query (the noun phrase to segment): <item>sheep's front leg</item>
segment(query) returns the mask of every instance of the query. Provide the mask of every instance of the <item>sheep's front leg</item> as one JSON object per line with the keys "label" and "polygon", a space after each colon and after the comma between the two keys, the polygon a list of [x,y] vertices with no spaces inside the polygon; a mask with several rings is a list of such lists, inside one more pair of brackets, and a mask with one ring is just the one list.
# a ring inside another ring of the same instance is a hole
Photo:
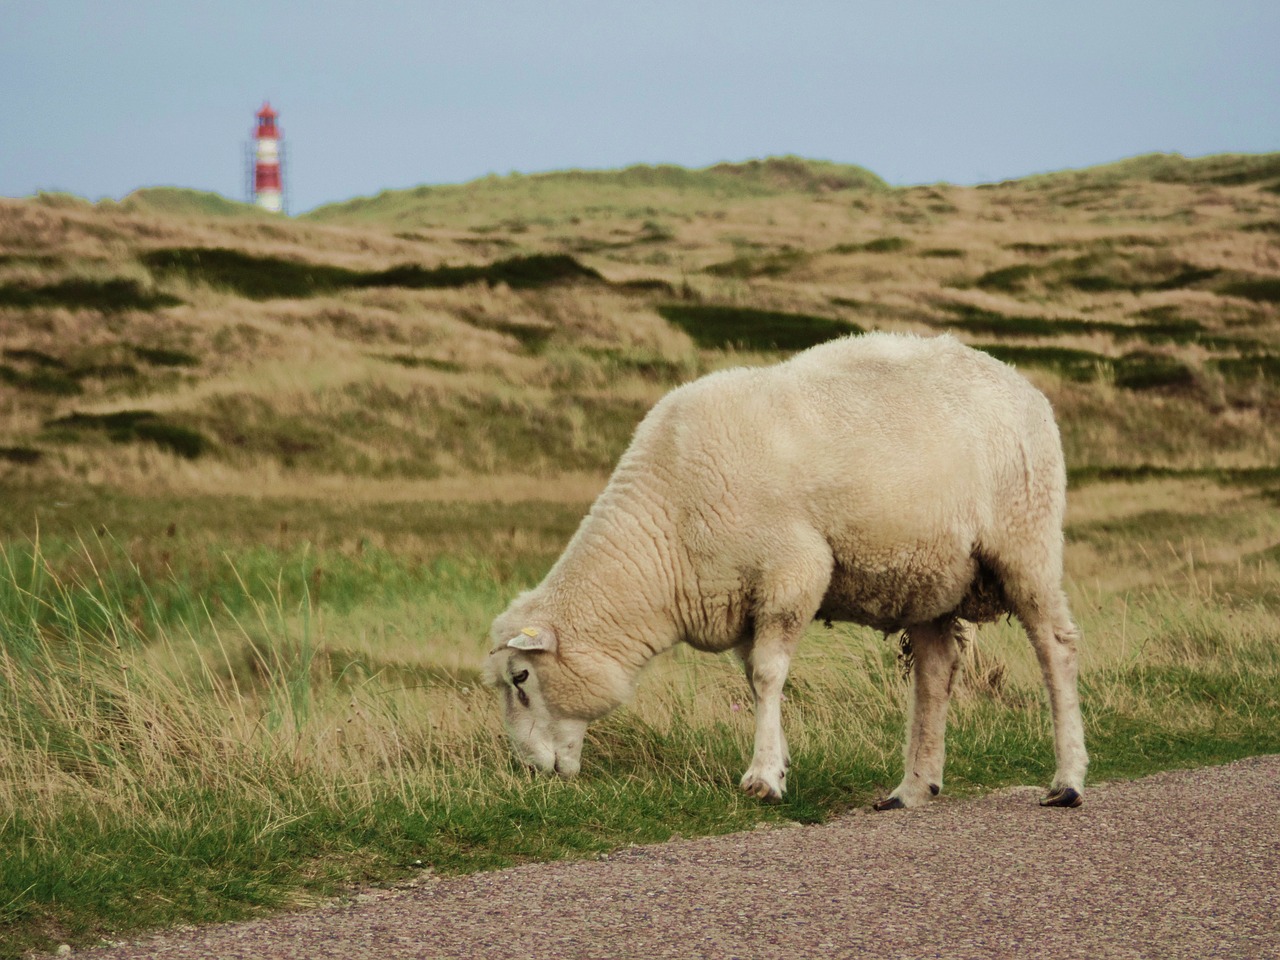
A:
{"label": "sheep's front leg", "polygon": [[739,649],[755,699],[756,728],[753,758],[739,785],[745,792],[765,800],[780,801],[784,793],[790,759],[781,721],[781,701],[793,651],[817,611],[829,583],[833,562],[829,545],[812,530],[794,530],[795,535],[772,568],[762,573],[753,619],[754,629],[751,641]]}
{"label": "sheep's front leg", "polygon": [[971,638],[972,628],[967,622],[953,619],[912,627],[908,632],[913,663],[910,716],[906,737],[904,778],[890,795],[874,804],[876,810],[885,810],[919,806],[941,791],[943,779],[946,719],[952,686],[959,667],[963,645]]}
{"label": "sheep's front leg", "polygon": [[752,761],[741,780],[741,788],[749,794],[768,801],[780,801],[785,791],[790,758],[781,720],[781,701],[793,650],[803,630],[804,621],[794,614],[758,619],[754,641],[749,649],[740,652],[754,697],[755,709],[755,740]]}
{"label": "sheep's front leg", "polygon": [[756,641],[745,657],[746,672],[754,696],[755,714],[755,737],[752,761],[741,780],[741,788],[749,794],[768,801],[780,801],[784,793],[789,757],[781,720],[781,701],[791,656],[790,645],[781,636],[776,639],[757,633]]}

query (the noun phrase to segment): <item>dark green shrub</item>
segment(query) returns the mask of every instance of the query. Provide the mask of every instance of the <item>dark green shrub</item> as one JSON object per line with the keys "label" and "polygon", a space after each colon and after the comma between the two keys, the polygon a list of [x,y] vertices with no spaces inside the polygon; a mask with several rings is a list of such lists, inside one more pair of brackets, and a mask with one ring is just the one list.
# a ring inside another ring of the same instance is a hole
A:
{"label": "dark green shrub", "polygon": [[151,365],[172,367],[181,366],[197,366],[200,362],[198,358],[191,354],[184,351],[134,345],[129,348],[138,358]]}
{"label": "dark green shrub", "polygon": [[565,255],[535,255],[511,258],[484,265],[425,267],[409,263],[380,271],[357,271],[332,265],[302,263],[271,257],[260,257],[225,248],[172,248],[152,251],[142,257],[144,265],[162,275],[180,274],[199,282],[226,289],[252,299],[297,298],[313,296],[347,288],[398,287],[412,289],[454,288],[482,282],[492,285],[505,284],[515,289],[529,289],[578,280],[603,280],[598,272]]}
{"label": "dark green shrub", "polygon": [[888,236],[869,241],[862,247],[866,252],[875,253],[885,253],[898,252],[906,249],[911,246],[911,242],[905,238],[897,236]]}
{"label": "dark green shrub", "polygon": [[1194,387],[1196,382],[1194,372],[1184,363],[1174,358],[1142,351],[1134,351],[1114,361],[1114,377],[1116,385],[1130,390],[1181,390]]}
{"label": "dark green shrub", "polygon": [[600,348],[584,347],[581,352],[604,363],[612,370],[637,374],[646,380],[662,383],[670,383],[680,381],[686,370],[679,364],[655,353],[635,349],[615,348]]}
{"label": "dark green shrub", "polygon": [[10,463],[21,465],[31,465],[37,463],[43,456],[42,450],[26,447],[0,447],[0,460]]}
{"label": "dark green shrub", "polygon": [[1135,328],[1126,328],[1133,330],[1133,335],[1141,337],[1152,343],[1167,342],[1183,344],[1201,340],[1205,330],[1204,325],[1194,319],[1180,318],[1145,324]]}
{"label": "dark green shrub", "polygon": [[1036,275],[1036,267],[1030,264],[1017,264],[1012,266],[989,271],[977,278],[974,284],[983,289],[1016,292],[1021,291],[1028,281]]}
{"label": "dark green shrub", "polygon": [[0,380],[17,388],[40,393],[63,396],[73,396],[82,393],[83,389],[78,382],[60,370],[40,367],[32,371],[22,371],[7,365],[0,365]]}
{"label": "dark green shrub", "polygon": [[1044,255],[1062,249],[1062,244],[1025,242],[1014,242],[1004,245],[1004,249],[1026,255]]}
{"label": "dark green shrub", "polygon": [[412,289],[453,288],[482,282],[493,286],[504,284],[514,289],[528,289],[581,280],[602,281],[603,277],[596,271],[582,264],[574,258],[563,254],[512,257],[486,265],[446,266],[431,268],[408,264],[362,275],[349,285],[356,287],[400,287]]}
{"label": "dark green shrub", "polygon": [[134,280],[121,278],[106,280],[73,278],[42,286],[11,284],[0,286],[0,305],[22,308],[47,307],[60,307],[70,309],[90,309],[108,313],[131,309],[150,310],[179,305],[182,301],[170,295],[144,289]]}
{"label": "dark green shrub", "polygon": [[762,276],[772,277],[783,275],[806,260],[808,255],[802,251],[783,251],[759,256],[745,256],[707,266],[703,271],[715,276],[745,279]]}
{"label": "dark green shrub", "polygon": [[1068,379],[1080,382],[1089,382],[1097,379],[1102,372],[1110,370],[1117,386],[1135,391],[1152,390],[1184,390],[1196,386],[1194,370],[1177,359],[1144,351],[1134,351],[1118,359],[1087,351],[1055,347],[1001,345],[981,345],[976,347],[1001,360],[1016,365],[1049,369]]}
{"label": "dark green shrub", "polygon": [[831,248],[830,252],[840,254],[863,253],[889,253],[902,251],[911,246],[911,241],[905,238],[897,236],[886,236],[863,243],[851,243],[839,244]]}
{"label": "dark green shrub", "polygon": [[737,348],[764,351],[797,351],[841,336],[865,332],[862,328],[850,322],[832,318],[804,314],[715,305],[667,304],[657,308],[661,316],[689,334],[700,347],[711,349]]}
{"label": "dark green shrub", "polygon": [[1110,366],[1111,361],[1105,356],[1088,351],[1050,346],[1013,346],[1001,344],[983,344],[975,347],[1004,362],[1019,366],[1049,369],[1066,378],[1078,382],[1090,382],[1097,379],[1100,371]]}
{"label": "dark green shrub", "polygon": [[46,427],[74,431],[101,431],[114,443],[127,443],[141,440],[149,442],[189,459],[197,458],[209,448],[209,441],[197,431],[168,422],[152,411],[140,410],[128,410],[103,414],[73,413],[47,422]]}
{"label": "dark green shrub", "polygon": [[61,266],[63,262],[62,258],[54,255],[5,253],[0,255],[0,266],[33,266],[45,269],[51,269]]}
{"label": "dark green shrub", "polygon": [[328,292],[349,285],[362,276],[359,272],[335,266],[310,264],[273,257],[257,256],[226,248],[203,248],[190,247],[152,250],[142,255],[141,262],[155,273],[162,276],[184,276],[193,281],[228,290],[251,299],[300,298]]}
{"label": "dark green shrub", "polygon": [[62,360],[37,349],[27,348],[6,348],[3,355],[9,359],[33,364],[43,367],[57,369],[65,369],[66,365]]}
{"label": "dark green shrub", "polygon": [[652,294],[670,298],[678,296],[679,292],[674,285],[665,280],[642,278],[615,283],[614,288],[625,293],[633,293],[645,295]]}
{"label": "dark green shrub", "polygon": [[91,364],[78,367],[71,371],[70,375],[78,379],[89,378],[104,379],[135,378],[141,375],[138,368],[132,364],[120,362],[105,362],[96,364]]}
{"label": "dark green shrub", "polygon": [[1230,282],[1220,287],[1219,292],[1229,295],[1241,297],[1257,301],[1275,303],[1280,302],[1280,277],[1256,277]]}
{"label": "dark green shrub", "polygon": [[1081,274],[1063,278],[1066,285],[1082,292],[1108,292],[1126,289],[1130,286],[1119,279],[1105,274]]}
{"label": "dark green shrub", "polygon": [[1225,379],[1235,381],[1250,381],[1262,379],[1280,383],[1280,357],[1272,354],[1264,354],[1255,356],[1226,358],[1220,358],[1210,361],[1211,366],[1220,372]]}
{"label": "dark green shrub", "polygon": [[78,381],[89,376],[98,380],[125,379],[132,379],[142,375],[142,371],[132,364],[88,364],[69,371]]}
{"label": "dark green shrub", "polygon": [[1212,279],[1222,272],[1216,268],[1198,268],[1187,266],[1173,276],[1150,284],[1147,289],[1160,291],[1178,289],[1193,286]]}
{"label": "dark green shrub", "polygon": [[511,322],[487,316],[464,315],[463,319],[478,328],[498,332],[514,337],[529,353],[537,354],[545,347],[555,331],[552,327]]}
{"label": "dark green shrub", "polygon": [[957,325],[970,332],[990,334],[1001,336],[1051,336],[1078,332],[1073,325],[1088,322],[1069,319],[1055,319],[1025,316],[1011,316],[963,304],[943,304],[945,309],[958,315],[959,321]]}
{"label": "dark green shrub", "polygon": [[187,459],[195,459],[207,451],[209,444],[207,439],[197,431],[160,420],[145,420],[136,424],[133,432],[137,439],[148,441],[162,448]]}
{"label": "dark green shrub", "polygon": [[466,369],[461,364],[429,357],[420,357],[409,354],[386,354],[378,355],[380,359],[412,369],[430,369],[450,373],[457,373],[462,372]]}
{"label": "dark green shrub", "polygon": [[1006,336],[1047,336],[1105,334],[1119,340],[1139,339],[1152,343],[1172,343],[1209,342],[1204,338],[1205,328],[1198,320],[1173,318],[1170,312],[1160,308],[1158,314],[1147,310],[1138,315],[1163,318],[1155,322],[1138,325],[1130,325],[1106,321],[1096,321],[1073,317],[1057,318],[1006,315],[965,304],[945,303],[941,306],[959,317],[957,325],[970,332]]}

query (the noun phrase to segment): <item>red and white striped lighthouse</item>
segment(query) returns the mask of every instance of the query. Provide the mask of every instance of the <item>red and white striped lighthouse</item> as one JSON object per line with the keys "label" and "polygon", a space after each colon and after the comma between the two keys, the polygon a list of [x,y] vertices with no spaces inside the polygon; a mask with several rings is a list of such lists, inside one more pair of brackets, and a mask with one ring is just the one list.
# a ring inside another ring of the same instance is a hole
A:
{"label": "red and white striped lighthouse", "polygon": [[254,134],[255,145],[253,163],[253,200],[256,205],[269,212],[282,212],[284,208],[281,168],[281,135],[276,123],[277,113],[265,102],[256,116],[257,124]]}

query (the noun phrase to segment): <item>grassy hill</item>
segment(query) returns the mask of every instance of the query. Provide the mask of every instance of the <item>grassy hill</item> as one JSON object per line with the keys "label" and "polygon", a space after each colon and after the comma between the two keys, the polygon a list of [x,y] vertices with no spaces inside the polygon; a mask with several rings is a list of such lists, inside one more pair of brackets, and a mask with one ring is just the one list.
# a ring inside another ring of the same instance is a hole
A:
{"label": "grassy hill", "polygon": [[1227,154],[1190,158],[1174,153],[1153,153],[1080,170],[1068,170],[1025,179],[1028,183],[1038,185],[1061,180],[1077,183],[1112,184],[1141,182],[1235,186],[1257,184],[1273,192],[1280,190],[1280,154]]}
{"label": "grassy hill", "polygon": [[213,192],[174,187],[150,187],[133,191],[119,202],[123,210],[142,214],[171,215],[187,217],[212,217],[235,216],[266,217],[272,215],[249,203],[229,199]]}
{"label": "grassy hill", "polygon": [[[122,204],[89,205],[57,200],[6,201],[0,244],[0,306],[8,318],[0,372],[10,398],[2,445],[27,473],[145,479],[194,476],[156,436],[201,436],[184,447],[228,484],[320,474],[391,481],[608,470],[642,411],[675,382],[725,363],[760,361],[844,330],[950,331],[1032,371],[1059,404],[1074,466],[1083,470],[1149,463],[1186,469],[1275,463],[1273,374],[1278,360],[1276,243],[1280,198],[1270,189],[1275,157],[1195,159],[1140,158],[1113,166],[984,188],[938,186],[891,189],[859,169],[787,158],[692,171],[665,167],[488,179],[465,185],[391,192],[289,221],[193,191],[143,190]],[[146,413],[153,424],[142,431],[89,424],[120,413]],[[1105,406],[1113,412],[1104,431],[1088,419]]]}
{"label": "grassy hill", "polygon": [[682,217],[720,208],[727,202],[758,200],[774,197],[888,189],[883,180],[861,167],[782,156],[736,164],[725,163],[697,170],[671,165],[638,165],[619,170],[589,171],[576,170],[527,175],[490,176],[462,184],[384,191],[376,196],[323,206],[303,216],[319,223],[382,224],[396,228],[427,226],[502,229],[533,223],[577,225],[584,221],[631,214]]}
{"label": "grassy hill", "polygon": [[[670,655],[651,670],[635,705],[591,731],[579,782],[533,782],[507,761],[496,713],[478,684],[488,622],[554,561],[646,411],[670,388],[718,367],[773,362],[812,343],[866,329],[953,335],[1022,369],[1054,403],[1072,476],[1067,537],[1068,592],[1085,634],[1081,675],[1094,776],[1109,778],[1280,749],[1280,204],[1273,157],[1156,158],[993,185],[889,188],[861,170],[788,158],[692,171],[664,167],[510,177],[402,191],[283,219],[191,191],[146,191],[118,205],[57,196],[0,201],[0,830],[0,957],[111,937],[139,926],[216,920],[336,894],[354,884],[608,850],[629,843],[742,828],[765,820],[816,820],[881,792],[896,777],[905,689],[896,646],[870,630],[814,627],[795,663],[785,709],[795,761],[787,803],[762,809],[735,790],[751,728],[743,678],[729,658]],[[948,792],[1046,780],[1052,765],[1037,662],[1016,626],[992,625],[968,652],[950,716]]]}

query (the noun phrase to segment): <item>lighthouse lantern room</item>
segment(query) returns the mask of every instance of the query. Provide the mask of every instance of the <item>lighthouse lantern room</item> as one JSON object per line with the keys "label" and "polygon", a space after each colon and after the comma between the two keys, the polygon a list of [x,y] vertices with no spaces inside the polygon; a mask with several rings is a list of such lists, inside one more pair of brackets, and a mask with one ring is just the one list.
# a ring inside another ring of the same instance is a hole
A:
{"label": "lighthouse lantern room", "polygon": [[281,167],[282,152],[280,132],[276,122],[278,114],[266,102],[256,115],[257,124],[254,134],[255,144],[253,158],[253,202],[262,209],[272,212],[283,212],[284,206]]}

